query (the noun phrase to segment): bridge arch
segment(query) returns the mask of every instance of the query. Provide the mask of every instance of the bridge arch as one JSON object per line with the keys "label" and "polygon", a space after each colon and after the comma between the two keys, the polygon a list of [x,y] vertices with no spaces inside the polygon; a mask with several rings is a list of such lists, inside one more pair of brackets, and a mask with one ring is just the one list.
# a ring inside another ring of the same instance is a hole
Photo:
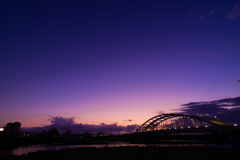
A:
{"label": "bridge arch", "polygon": [[184,128],[197,127],[195,128],[202,127],[221,126],[234,126],[231,124],[226,122],[220,121],[217,118],[215,119],[207,117],[193,115],[179,114],[163,114],[152,117],[145,122],[138,128],[136,132],[148,131],[159,130],[169,128],[173,128],[177,129]]}

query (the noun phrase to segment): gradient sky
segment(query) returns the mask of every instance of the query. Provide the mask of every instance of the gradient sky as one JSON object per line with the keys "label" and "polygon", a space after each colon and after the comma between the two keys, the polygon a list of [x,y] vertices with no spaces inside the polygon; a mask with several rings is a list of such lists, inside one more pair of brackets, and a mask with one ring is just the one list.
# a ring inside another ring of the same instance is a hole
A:
{"label": "gradient sky", "polygon": [[73,119],[75,123],[90,124],[98,124],[103,123],[124,125],[141,124],[151,117],[161,113],[173,112],[184,104],[191,102],[208,101],[229,97],[236,97],[240,95],[240,0],[223,1],[217,0],[190,1],[168,0],[164,1],[150,0],[146,1],[140,0],[110,0],[100,1],[82,0],[68,1],[30,0],[26,1],[8,0],[0,0],[0,7],[0,127],[12,122],[18,121],[22,123],[22,127],[38,127],[52,124],[49,118],[58,116]]}

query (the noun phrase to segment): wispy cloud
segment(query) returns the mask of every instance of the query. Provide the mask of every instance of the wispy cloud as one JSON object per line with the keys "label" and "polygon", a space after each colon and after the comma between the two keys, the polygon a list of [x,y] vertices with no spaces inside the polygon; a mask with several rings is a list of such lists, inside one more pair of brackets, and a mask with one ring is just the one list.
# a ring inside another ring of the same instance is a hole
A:
{"label": "wispy cloud", "polygon": [[217,57],[220,56],[216,53],[213,53],[212,55],[213,57]]}
{"label": "wispy cloud", "polygon": [[159,111],[161,110],[155,112],[160,115],[162,114],[165,114],[165,111]]}
{"label": "wispy cloud", "polygon": [[220,45],[220,47],[222,47],[226,46],[227,43],[226,42],[222,42]]}
{"label": "wispy cloud", "polygon": [[200,55],[198,56],[203,55],[207,53],[204,51],[196,51],[195,50],[194,55]]}
{"label": "wispy cloud", "polygon": [[234,8],[230,11],[231,12],[226,15],[226,16],[228,19],[233,20],[239,16],[240,14],[240,3],[236,3],[234,6]]}
{"label": "wispy cloud", "polygon": [[240,78],[239,80],[236,82],[240,82]]}
{"label": "wispy cloud", "polygon": [[135,121],[131,119],[127,119],[129,120],[125,120],[123,121],[130,122]]}
{"label": "wispy cloud", "polygon": [[204,17],[202,16],[204,15],[201,15],[199,20],[203,22],[205,21]]}
{"label": "wispy cloud", "polygon": [[217,9],[215,8],[213,9],[209,12],[210,17],[211,16],[215,14]]}
{"label": "wispy cloud", "polygon": [[240,123],[240,97],[237,97],[233,98],[225,98],[217,100],[211,101],[192,102],[185,104],[181,104],[182,108],[180,108],[180,111],[185,114],[198,115],[207,115],[211,117],[218,116],[220,120],[225,121],[231,123]]}

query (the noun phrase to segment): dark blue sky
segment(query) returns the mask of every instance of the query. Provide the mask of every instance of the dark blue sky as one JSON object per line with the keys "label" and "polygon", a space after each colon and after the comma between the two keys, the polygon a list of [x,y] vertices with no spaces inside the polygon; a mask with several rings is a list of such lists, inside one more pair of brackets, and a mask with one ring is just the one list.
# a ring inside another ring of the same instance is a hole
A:
{"label": "dark blue sky", "polygon": [[[121,125],[139,124],[161,111],[168,112],[190,102],[211,101],[222,98],[239,96],[240,90],[240,62],[240,31],[240,1],[221,1],[217,0],[207,1],[122,1],[12,1],[2,0],[0,4],[0,75],[0,122],[1,126],[11,121],[20,121],[26,127],[50,125],[49,116],[74,117],[77,123],[90,124],[104,123],[108,124],[117,123]],[[134,121],[125,121],[130,119]]]}

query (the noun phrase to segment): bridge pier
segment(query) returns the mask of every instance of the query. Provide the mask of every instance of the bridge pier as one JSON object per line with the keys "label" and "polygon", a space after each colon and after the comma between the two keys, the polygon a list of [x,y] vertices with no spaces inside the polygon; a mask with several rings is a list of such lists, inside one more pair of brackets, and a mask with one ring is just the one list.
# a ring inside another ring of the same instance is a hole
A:
{"label": "bridge pier", "polygon": [[187,126],[186,128],[189,127],[188,120],[186,116],[185,115]]}
{"label": "bridge pier", "polygon": [[195,127],[196,127],[195,123],[193,119],[191,119],[192,123],[192,126]]}
{"label": "bridge pier", "polygon": [[203,127],[203,124],[201,120],[200,121],[200,127]]}

